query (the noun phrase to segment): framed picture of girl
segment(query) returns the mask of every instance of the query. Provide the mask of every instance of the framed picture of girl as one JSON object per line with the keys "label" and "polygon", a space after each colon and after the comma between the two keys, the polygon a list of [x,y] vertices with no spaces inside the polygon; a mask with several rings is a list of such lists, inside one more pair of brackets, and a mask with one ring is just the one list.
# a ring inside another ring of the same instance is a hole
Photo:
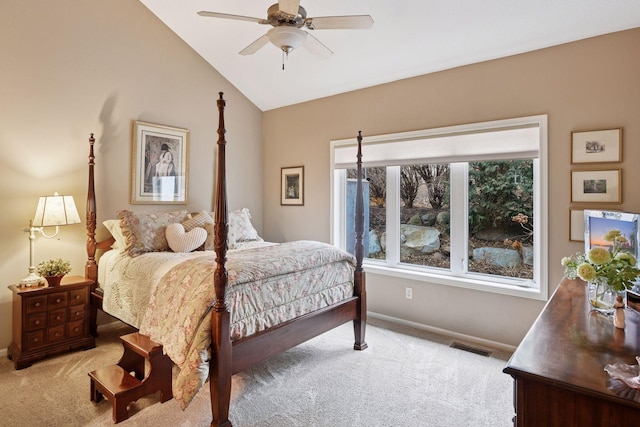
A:
{"label": "framed picture of girl", "polygon": [[185,129],[143,122],[135,121],[133,125],[132,154],[131,204],[186,204],[188,200],[188,161],[189,131]]}

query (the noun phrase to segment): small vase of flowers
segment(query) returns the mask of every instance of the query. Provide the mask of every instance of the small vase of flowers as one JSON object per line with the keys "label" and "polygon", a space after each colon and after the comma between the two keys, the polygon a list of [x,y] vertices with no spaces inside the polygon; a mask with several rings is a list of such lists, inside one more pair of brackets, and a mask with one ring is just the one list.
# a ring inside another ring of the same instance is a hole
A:
{"label": "small vase of flowers", "polygon": [[606,247],[595,247],[585,254],[578,253],[570,257],[564,257],[561,262],[565,269],[564,276],[570,279],[580,278],[588,284],[588,293],[591,306],[596,310],[610,315],[614,310],[613,306],[619,293],[632,288],[640,273],[636,259],[628,250],[628,240],[618,229],[611,229],[605,235],[603,239],[611,244]]}
{"label": "small vase of flowers", "polygon": [[71,270],[70,261],[59,258],[57,259],[53,259],[46,261],[41,262],[37,267],[38,274],[45,278],[49,286],[59,286],[60,282],[64,275],[68,274]]}

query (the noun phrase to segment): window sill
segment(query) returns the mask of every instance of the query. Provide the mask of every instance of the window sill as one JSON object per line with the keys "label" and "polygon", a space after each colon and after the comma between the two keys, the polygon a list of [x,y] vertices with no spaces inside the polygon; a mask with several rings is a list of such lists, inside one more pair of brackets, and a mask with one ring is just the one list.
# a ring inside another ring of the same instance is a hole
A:
{"label": "window sill", "polygon": [[364,268],[367,273],[376,274],[399,278],[438,284],[448,286],[452,286],[486,292],[496,293],[524,298],[546,301],[547,299],[546,285],[543,284],[542,289],[487,281],[471,278],[463,278],[442,274],[436,274],[431,272],[414,270],[406,268],[396,268],[365,260],[364,263]]}

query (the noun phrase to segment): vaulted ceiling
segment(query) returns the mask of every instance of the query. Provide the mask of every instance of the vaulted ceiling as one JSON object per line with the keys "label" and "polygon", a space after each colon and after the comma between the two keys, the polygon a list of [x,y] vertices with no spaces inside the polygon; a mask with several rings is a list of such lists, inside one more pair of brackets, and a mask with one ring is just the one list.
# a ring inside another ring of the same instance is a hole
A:
{"label": "vaulted ceiling", "polygon": [[327,57],[320,57],[303,48],[294,49],[286,58],[281,50],[269,43],[251,55],[239,55],[240,51],[261,37],[272,27],[255,22],[198,16],[197,11],[210,11],[266,19],[269,6],[278,0],[253,1],[221,0],[139,0],[263,111],[388,82],[539,49],[617,31],[640,27],[640,4],[638,0],[392,0],[302,0],[300,5],[305,8],[308,17],[347,15],[370,15],[375,23],[367,30],[321,29],[307,31],[334,53]]}

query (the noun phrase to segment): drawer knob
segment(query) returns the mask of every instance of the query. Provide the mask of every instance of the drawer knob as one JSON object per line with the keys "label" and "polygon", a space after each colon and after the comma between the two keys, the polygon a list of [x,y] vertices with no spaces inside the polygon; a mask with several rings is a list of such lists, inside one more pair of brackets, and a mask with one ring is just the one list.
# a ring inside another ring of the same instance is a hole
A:
{"label": "drawer knob", "polygon": [[56,320],[60,320],[61,318],[62,317],[58,315],[57,317],[56,315]]}
{"label": "drawer knob", "polygon": [[81,329],[79,327],[75,327],[74,330],[76,332],[77,332]]}
{"label": "drawer knob", "polygon": [[80,299],[80,295],[76,295],[75,298],[76,300]]}
{"label": "drawer knob", "polygon": [[40,302],[36,302],[34,305],[36,307],[38,307],[42,304]]}
{"label": "drawer knob", "polygon": [[33,342],[37,342],[40,340],[38,338],[34,338],[33,341]]}
{"label": "drawer knob", "polygon": [[60,336],[60,334],[61,333],[57,332],[54,334],[56,337]]}
{"label": "drawer knob", "polygon": [[36,324],[34,325],[39,325],[40,324],[40,320],[36,320],[34,323]]}
{"label": "drawer knob", "polygon": [[61,299],[59,298],[57,298],[55,302],[58,303],[60,303]]}

